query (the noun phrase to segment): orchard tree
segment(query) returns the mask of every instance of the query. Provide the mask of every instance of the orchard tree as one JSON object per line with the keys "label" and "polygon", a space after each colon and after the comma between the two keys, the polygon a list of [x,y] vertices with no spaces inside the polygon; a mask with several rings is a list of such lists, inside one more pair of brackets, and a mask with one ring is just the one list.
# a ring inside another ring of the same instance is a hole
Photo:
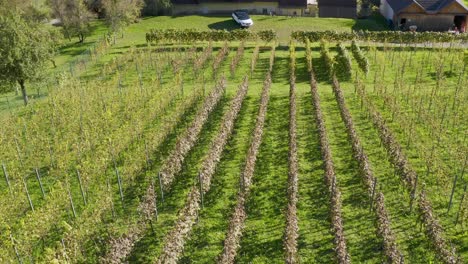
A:
{"label": "orchard tree", "polygon": [[49,0],[49,4],[52,9],[54,16],[60,19],[63,27],[64,36],[70,39],[73,37],[78,37],[80,43],[84,42],[85,38],[89,35],[91,26],[90,27],[90,22],[93,17],[92,13],[89,11],[87,6],[83,0]]}
{"label": "orchard tree", "polygon": [[144,6],[144,0],[102,0],[102,4],[105,11],[106,21],[110,28],[110,30],[114,33],[118,32],[128,25],[137,21],[141,14],[141,11]]}
{"label": "orchard tree", "polygon": [[0,80],[4,83],[19,83],[22,95],[25,105],[28,105],[28,97],[25,85],[27,81],[32,81],[38,79],[45,71],[45,64],[50,61],[53,53],[53,41],[50,33],[40,24],[24,20],[21,16],[18,11],[11,11],[5,11],[0,13]]}
{"label": "orchard tree", "polygon": [[26,20],[34,22],[42,22],[47,21],[48,17],[49,11],[48,7],[44,4],[40,3],[34,5],[32,1],[18,0],[0,0],[0,13],[10,10],[16,10],[20,11],[21,16]]}

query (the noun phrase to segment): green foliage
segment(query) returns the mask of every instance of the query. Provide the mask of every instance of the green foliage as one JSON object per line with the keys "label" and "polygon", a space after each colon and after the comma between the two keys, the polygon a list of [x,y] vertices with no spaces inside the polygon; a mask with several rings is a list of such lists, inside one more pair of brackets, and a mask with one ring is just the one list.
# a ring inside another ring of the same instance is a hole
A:
{"label": "green foliage", "polygon": [[352,42],[351,49],[352,53],[358,64],[360,69],[367,75],[370,67],[369,62],[367,58],[363,53],[359,46],[357,45],[356,41],[353,40]]}
{"label": "green foliage", "polygon": [[320,46],[321,60],[322,60],[325,67],[326,73],[329,77],[331,81],[332,77],[334,70],[334,65],[335,63],[330,54],[328,48],[327,43],[323,41],[321,41]]}
{"label": "green foliage", "polygon": [[338,77],[345,80],[349,80],[351,78],[352,72],[352,66],[351,58],[346,48],[343,44],[338,44],[337,47],[338,54],[335,58],[336,65],[335,67],[335,71]]}
{"label": "green foliage", "polygon": [[125,27],[137,21],[137,20],[141,14],[141,10],[144,5],[144,0],[102,0],[102,5],[105,11],[106,20],[109,26],[111,31],[115,33],[121,30]]}
{"label": "green foliage", "polygon": [[340,41],[360,40],[380,42],[412,43],[436,42],[437,43],[443,42],[464,41],[464,42],[468,41],[468,34],[460,34],[458,35],[441,32],[412,32],[390,31],[357,31],[347,32],[325,31],[293,31],[291,35],[292,38],[304,42],[307,37],[311,42],[316,42],[321,40],[341,42]]}
{"label": "green foliage", "polygon": [[236,41],[255,40],[259,39],[266,42],[270,42],[276,38],[276,34],[273,30],[269,30],[254,32],[247,30],[238,29],[230,31],[225,30],[221,30],[199,31],[192,29],[179,30],[175,29],[153,29],[148,33],[146,35],[146,41],[150,43],[159,43],[164,41],[185,43],[186,42],[213,41]]}
{"label": "green foliage", "polygon": [[18,13],[9,12],[0,17],[0,79],[4,82],[17,82],[22,86],[24,100],[27,105],[27,95],[24,86],[25,82],[39,78],[44,72],[44,67],[46,62],[51,59],[53,47],[53,42],[50,33],[45,28],[38,24],[25,21]]}
{"label": "green foliage", "polygon": [[23,19],[33,22],[43,22],[48,18],[49,12],[49,8],[44,4],[36,1],[33,5],[33,1],[15,0],[0,0],[0,14],[9,12],[14,11],[21,15]]}
{"label": "green foliage", "polygon": [[80,42],[84,42],[85,37],[89,36],[90,32],[90,22],[93,16],[86,5],[83,0],[49,0],[49,4],[51,7],[55,16],[60,19],[63,27],[63,32],[65,37],[70,38],[74,37],[78,37]]}

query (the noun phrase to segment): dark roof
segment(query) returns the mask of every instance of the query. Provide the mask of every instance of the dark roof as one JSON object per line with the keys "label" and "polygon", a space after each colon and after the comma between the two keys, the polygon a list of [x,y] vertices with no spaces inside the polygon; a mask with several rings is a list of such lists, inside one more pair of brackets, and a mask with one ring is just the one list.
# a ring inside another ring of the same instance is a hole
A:
{"label": "dark roof", "polygon": [[197,0],[171,0],[172,4],[199,4],[199,1]]}
{"label": "dark roof", "polygon": [[[270,2],[273,0],[172,0],[170,1],[174,4],[199,4],[204,2],[221,3],[225,2],[226,3],[241,3],[262,2]],[[304,7],[304,9],[307,5],[307,0],[277,0],[279,3],[280,7]]]}
{"label": "dark roof", "polygon": [[455,0],[416,0],[417,3],[422,6],[425,10],[430,11],[435,11],[439,10],[444,6],[450,3],[455,2]]}
{"label": "dark roof", "polygon": [[387,0],[387,2],[392,8],[395,13],[397,13],[402,10],[404,9],[413,3],[415,2],[412,0]]}
{"label": "dark roof", "polygon": [[319,8],[321,7],[319,6],[336,7],[353,7],[353,8],[357,7],[357,1],[355,0],[319,0],[318,3]]}
{"label": "dark roof", "polygon": [[445,7],[446,6],[455,2],[457,2],[463,5],[463,3],[458,0],[387,0],[388,4],[391,6],[395,13],[397,13],[412,4],[415,3],[420,6],[426,11],[431,13],[439,11]]}

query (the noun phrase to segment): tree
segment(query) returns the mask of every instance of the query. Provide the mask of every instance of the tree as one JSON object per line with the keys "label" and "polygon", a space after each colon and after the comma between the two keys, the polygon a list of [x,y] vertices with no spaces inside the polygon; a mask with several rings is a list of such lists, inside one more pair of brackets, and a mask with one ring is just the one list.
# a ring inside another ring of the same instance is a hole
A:
{"label": "tree", "polygon": [[50,0],[49,3],[55,16],[60,19],[63,27],[64,36],[67,38],[78,37],[80,43],[84,42],[85,38],[89,35],[90,31],[90,22],[93,16],[86,5],[83,0]]}
{"label": "tree", "polygon": [[34,5],[32,1],[16,0],[0,0],[0,13],[10,10],[18,10],[21,12],[21,16],[26,20],[36,22],[42,22],[46,21],[49,17],[48,16],[49,11],[47,6],[41,2]]}
{"label": "tree", "polygon": [[170,9],[171,5],[171,1],[169,0],[145,0],[145,6],[143,10],[143,14],[146,15],[150,15],[152,16],[159,15],[163,14]]}
{"label": "tree", "polygon": [[105,11],[106,20],[112,32],[115,33],[119,31],[124,27],[132,23],[136,22],[138,17],[141,15],[141,11],[144,6],[144,0],[102,0],[102,4]]}
{"label": "tree", "polygon": [[17,82],[21,87],[21,91],[25,105],[28,105],[28,97],[25,85],[26,81],[37,80],[45,71],[45,66],[47,62],[51,60],[53,48],[53,42],[50,33],[41,24],[28,21],[22,18],[20,14],[16,9],[12,11],[5,11],[1,13],[0,18],[0,80],[4,83],[13,83]]}

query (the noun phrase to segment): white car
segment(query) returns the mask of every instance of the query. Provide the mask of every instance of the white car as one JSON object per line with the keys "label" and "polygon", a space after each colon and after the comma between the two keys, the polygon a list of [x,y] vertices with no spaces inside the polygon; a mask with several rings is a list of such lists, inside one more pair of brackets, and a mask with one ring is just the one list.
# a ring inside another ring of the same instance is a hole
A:
{"label": "white car", "polygon": [[242,10],[237,10],[232,13],[232,15],[233,19],[242,27],[249,27],[253,25],[253,21],[252,20],[249,16],[247,12]]}

